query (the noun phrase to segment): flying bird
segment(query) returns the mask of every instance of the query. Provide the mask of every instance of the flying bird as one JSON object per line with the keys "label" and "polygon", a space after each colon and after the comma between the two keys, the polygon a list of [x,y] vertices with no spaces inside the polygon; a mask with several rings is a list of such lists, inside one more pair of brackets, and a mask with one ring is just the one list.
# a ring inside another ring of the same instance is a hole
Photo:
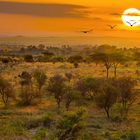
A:
{"label": "flying bird", "polygon": [[125,22],[127,23],[132,27],[138,22],[130,23],[129,21]]}
{"label": "flying bird", "polygon": [[110,29],[114,30],[113,29],[118,25],[106,25],[111,28]]}
{"label": "flying bird", "polygon": [[89,33],[93,31],[93,29],[89,30],[84,30],[79,32],[81,32],[85,34]]}

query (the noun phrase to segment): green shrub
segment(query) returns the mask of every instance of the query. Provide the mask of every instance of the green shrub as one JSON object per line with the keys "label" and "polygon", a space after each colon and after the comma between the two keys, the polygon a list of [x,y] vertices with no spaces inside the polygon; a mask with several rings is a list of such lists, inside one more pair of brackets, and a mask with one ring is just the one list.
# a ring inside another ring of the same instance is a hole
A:
{"label": "green shrub", "polygon": [[74,112],[70,112],[64,115],[62,119],[58,122],[57,127],[57,134],[56,136],[58,140],[82,140],[85,135],[86,130],[85,129],[85,119],[84,110],[79,110],[81,111]]}
{"label": "green shrub", "polygon": [[45,115],[38,116],[29,118],[25,123],[26,124],[24,124],[26,128],[30,129],[40,127],[40,126],[50,128],[54,120],[53,121],[53,116],[49,114],[45,114]]}
{"label": "green shrub", "polygon": [[111,116],[111,120],[112,122],[121,123],[123,120],[123,118],[119,116]]}
{"label": "green shrub", "polygon": [[3,140],[14,140],[14,136],[16,140],[16,137],[20,136],[21,137],[25,137],[25,138],[29,137],[29,134],[26,128],[24,128],[23,123],[22,121],[17,118],[13,120],[8,120],[4,121],[6,120],[1,120],[0,123],[1,124],[0,131],[0,135],[2,139]]}
{"label": "green shrub", "polygon": [[24,57],[24,61],[27,62],[34,62],[33,57],[32,55],[25,55]]}
{"label": "green shrub", "polygon": [[45,128],[39,128],[36,132],[35,136],[34,137],[35,140],[42,140],[47,138],[48,134],[48,130]]}

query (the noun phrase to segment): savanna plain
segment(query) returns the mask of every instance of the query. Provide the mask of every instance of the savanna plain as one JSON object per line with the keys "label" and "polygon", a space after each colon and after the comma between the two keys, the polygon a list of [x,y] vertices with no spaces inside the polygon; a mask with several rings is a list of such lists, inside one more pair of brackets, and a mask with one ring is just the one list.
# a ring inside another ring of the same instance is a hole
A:
{"label": "savanna plain", "polygon": [[48,46],[41,44],[39,45],[21,46],[13,49],[11,46],[1,46],[0,53],[0,139],[3,140],[140,140],[140,48],[124,48],[108,45],[84,46],[72,47],[69,45],[64,45],[60,47]]}

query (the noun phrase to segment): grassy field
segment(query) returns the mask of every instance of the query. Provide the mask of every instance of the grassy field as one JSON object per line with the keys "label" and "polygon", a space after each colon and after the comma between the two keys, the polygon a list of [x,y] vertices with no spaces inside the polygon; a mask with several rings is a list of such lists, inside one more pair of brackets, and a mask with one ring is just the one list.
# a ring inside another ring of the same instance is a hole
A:
{"label": "grassy field", "polygon": [[[40,140],[46,139],[44,140],[50,140],[50,135],[52,135],[51,128],[43,126],[44,122],[48,119],[53,119],[56,123],[59,119],[59,118],[65,111],[64,105],[62,105],[61,113],[57,114],[57,108],[56,103],[53,97],[48,96],[46,92],[44,86],[44,96],[41,102],[38,104],[27,106],[18,106],[16,102],[11,101],[8,108],[4,108],[2,101],[0,103],[0,134],[1,140]],[[89,134],[90,140],[136,140],[130,137],[134,135],[140,136],[140,98],[138,93],[137,99],[133,105],[128,115],[127,119],[122,121],[118,116],[119,108],[120,110],[119,104],[114,105],[111,111],[112,112],[111,119],[107,119],[105,112],[97,107],[93,101],[86,101],[82,104],[74,105],[77,103],[73,103],[69,110],[74,111],[80,108],[86,108],[87,111],[86,116],[87,116],[85,120],[86,124],[86,128],[85,132]],[[74,80],[75,80],[81,77],[105,77],[106,75],[105,69],[101,65],[97,65],[97,66],[93,63],[89,64],[81,63],[77,69],[73,67],[73,65],[69,63],[55,63],[57,64],[49,63],[22,63],[16,65],[12,67],[8,66],[2,71],[1,75],[11,82],[17,94],[18,94],[20,86],[19,87],[18,80],[19,82],[18,76],[22,71],[26,71],[31,72],[35,69],[41,68],[46,74],[48,78],[56,74],[60,74],[64,75],[67,72],[71,72],[74,76]],[[140,69],[133,63],[129,63],[129,67],[125,66],[121,66],[119,67],[117,75],[121,77],[124,76],[131,76],[138,79],[138,84],[135,88],[139,89],[139,75],[135,72]],[[113,77],[113,70],[110,70],[110,77]],[[140,139],[140,137],[137,138]]]}

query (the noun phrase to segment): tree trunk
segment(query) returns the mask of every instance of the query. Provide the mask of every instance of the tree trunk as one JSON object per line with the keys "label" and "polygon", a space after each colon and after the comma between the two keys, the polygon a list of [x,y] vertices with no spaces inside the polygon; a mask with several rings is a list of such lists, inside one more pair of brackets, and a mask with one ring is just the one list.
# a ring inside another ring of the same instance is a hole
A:
{"label": "tree trunk", "polygon": [[107,80],[109,77],[109,68],[106,69],[107,73]]}
{"label": "tree trunk", "polygon": [[7,106],[8,100],[8,96],[7,96],[3,94],[2,97],[3,102],[5,105],[6,108]]}
{"label": "tree trunk", "polygon": [[69,106],[70,106],[67,102],[66,104],[66,111],[69,111]]}
{"label": "tree trunk", "polygon": [[57,99],[58,112],[60,111],[61,104],[61,100],[59,99]]}
{"label": "tree trunk", "polygon": [[116,79],[117,75],[117,67],[114,67],[114,76]]}
{"label": "tree trunk", "polygon": [[110,118],[110,116],[109,109],[105,108],[105,112],[106,112],[108,118]]}
{"label": "tree trunk", "polygon": [[65,108],[66,106],[66,111],[69,111],[70,105],[72,101],[72,100],[69,99],[66,103]]}

